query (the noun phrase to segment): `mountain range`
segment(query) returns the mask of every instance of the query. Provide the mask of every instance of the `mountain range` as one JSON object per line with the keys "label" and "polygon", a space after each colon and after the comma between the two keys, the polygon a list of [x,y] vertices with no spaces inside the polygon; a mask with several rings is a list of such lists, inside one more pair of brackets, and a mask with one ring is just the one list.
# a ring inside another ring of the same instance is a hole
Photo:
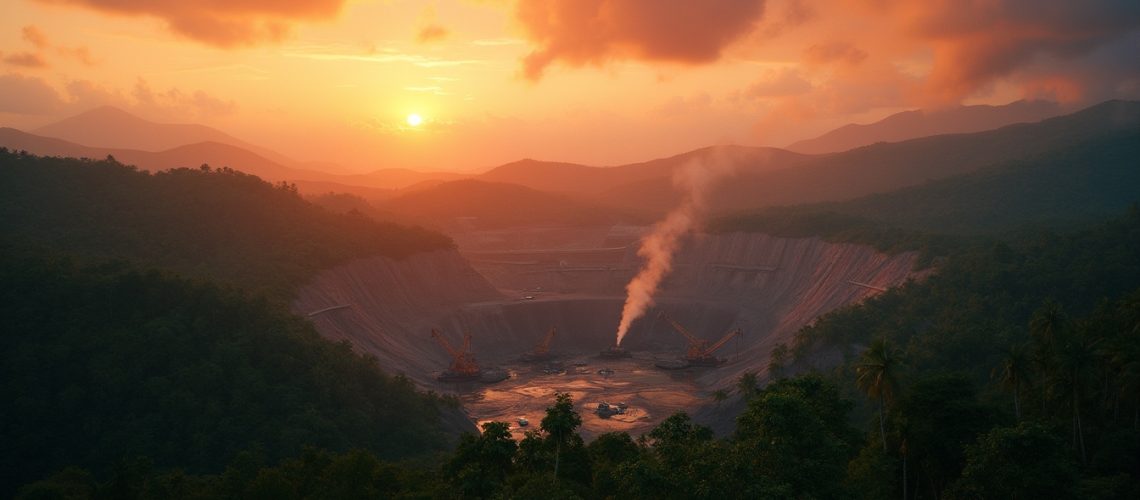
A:
{"label": "mountain range", "polygon": [[828,132],[815,138],[798,141],[788,146],[788,150],[808,154],[821,154],[845,151],[855,148],[880,142],[894,142],[934,135],[976,132],[999,128],[1010,124],[1034,122],[1062,114],[1062,107],[1055,102],[1019,100],[1002,106],[979,105],[961,106],[935,110],[913,110],[897,113],[870,124],[849,124]]}
{"label": "mountain range", "polygon": [[[709,209],[721,213],[807,203],[832,203],[914,187],[1043,155],[1140,127],[1140,102],[1109,101],[1075,113],[978,132],[936,135],[893,142],[882,141],[836,153],[807,154],[774,148],[737,146],[708,147],[646,162],[604,167],[527,159],[505,164],[473,177],[456,173],[385,169],[363,174],[337,174],[298,168],[258,153],[255,148],[209,127],[155,124],[105,107],[37,130],[104,144],[89,145],[0,127],[0,146],[46,155],[100,158],[109,156],[147,170],[208,165],[216,167],[228,166],[273,181],[292,182],[305,194],[350,193],[383,210],[437,221],[458,217],[484,217],[483,225],[499,226],[509,221],[528,224],[537,222],[580,223],[584,221],[649,220],[676,205],[685,193],[675,185],[673,173],[686,166],[704,163],[730,173],[709,197]],[[979,126],[979,116],[1022,117],[1056,111],[1055,103],[1027,101],[1000,107],[974,107],[922,115],[922,121],[941,120],[948,126]],[[137,131],[137,142],[81,130],[85,127],[106,129],[114,122]],[[117,148],[105,145],[163,146],[173,144],[178,133],[185,133],[186,140],[217,139],[178,145],[159,151]],[[865,135],[886,138],[889,127],[866,126]],[[904,123],[909,115],[902,114],[876,124]],[[580,217],[567,215],[577,211],[587,215]]]}

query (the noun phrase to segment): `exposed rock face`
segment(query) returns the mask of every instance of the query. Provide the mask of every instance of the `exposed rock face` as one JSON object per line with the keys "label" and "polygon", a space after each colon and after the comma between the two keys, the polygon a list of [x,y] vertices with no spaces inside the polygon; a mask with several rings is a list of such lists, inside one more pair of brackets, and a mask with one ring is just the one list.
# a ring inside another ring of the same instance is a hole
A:
{"label": "exposed rock face", "polygon": [[[437,326],[454,345],[459,345],[463,329],[472,331],[474,349],[480,361],[490,364],[511,360],[530,349],[554,325],[560,330],[552,349],[570,353],[592,353],[611,345],[624,298],[623,287],[640,263],[633,246],[622,250],[535,252],[476,259],[477,272],[455,251],[435,252],[397,261],[384,258],[363,259],[325,272],[301,290],[293,308],[303,314],[338,305],[353,306],[318,314],[312,318],[319,331],[328,338],[349,340],[357,349],[374,354],[389,371],[402,372],[423,383],[432,383],[432,374],[447,366],[448,356],[429,337],[430,328]],[[730,341],[718,354],[731,360],[724,366],[701,375],[700,382],[711,387],[726,385],[745,371],[765,372],[771,349],[818,316],[904,282],[912,273],[915,254],[884,255],[864,246],[828,243],[816,238],[792,239],[744,233],[724,235],[703,235],[690,240],[675,260],[675,269],[663,286],[657,305],[699,336],[715,340],[737,326],[745,331],[744,339]],[[679,352],[686,342],[652,311],[634,324],[623,345],[633,350]],[[522,288],[544,283],[544,289],[525,300]],[[497,289],[515,290],[509,298]]]}

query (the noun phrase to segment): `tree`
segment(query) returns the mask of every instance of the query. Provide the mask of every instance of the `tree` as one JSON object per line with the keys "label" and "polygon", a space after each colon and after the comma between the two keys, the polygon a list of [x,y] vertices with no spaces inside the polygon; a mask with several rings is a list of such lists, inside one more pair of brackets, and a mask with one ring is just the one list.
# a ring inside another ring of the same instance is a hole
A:
{"label": "tree", "polygon": [[1028,352],[1024,346],[1010,346],[1003,353],[1001,365],[992,372],[991,376],[998,379],[1001,386],[1012,392],[1016,419],[1021,421],[1020,394],[1021,388],[1029,378],[1030,369]]}
{"label": "tree", "polygon": [[849,402],[839,398],[838,389],[818,376],[813,375],[792,379],[786,379],[769,386],[750,402],[744,413],[739,417],[734,438],[743,469],[751,473],[745,475],[751,479],[763,477],[771,483],[766,488],[774,486],[784,488],[806,498],[833,498],[841,495],[839,481],[851,456],[852,444],[859,436],[847,423],[847,414],[851,406]]}
{"label": "tree", "polygon": [[546,415],[541,422],[540,428],[555,442],[555,453],[554,476],[558,477],[562,449],[582,422],[580,415],[573,409],[573,401],[569,393],[556,393],[554,405],[547,408]]}
{"label": "tree", "polygon": [[741,374],[737,382],[737,389],[745,401],[755,396],[758,390],[758,375],[754,372],[746,372]]}
{"label": "tree", "polygon": [[464,494],[479,497],[487,497],[500,488],[512,467],[512,461],[518,446],[512,438],[507,422],[488,422],[483,424],[483,433],[477,437],[467,433],[463,436],[451,461],[445,466],[445,470],[452,481]]}
{"label": "tree", "polygon": [[998,427],[981,436],[966,449],[967,462],[960,479],[949,488],[949,498],[998,498],[1021,499],[1052,498],[1062,499],[1074,497],[1074,486],[1077,482],[1076,467],[1060,442],[1050,430],[1036,423],[1023,422],[1014,427]]}
{"label": "tree", "polygon": [[856,365],[857,385],[868,397],[879,402],[879,423],[883,449],[886,453],[887,447],[885,428],[885,408],[893,402],[898,389],[897,374],[900,362],[900,353],[891,347],[885,339],[877,338],[863,354],[860,363]]}

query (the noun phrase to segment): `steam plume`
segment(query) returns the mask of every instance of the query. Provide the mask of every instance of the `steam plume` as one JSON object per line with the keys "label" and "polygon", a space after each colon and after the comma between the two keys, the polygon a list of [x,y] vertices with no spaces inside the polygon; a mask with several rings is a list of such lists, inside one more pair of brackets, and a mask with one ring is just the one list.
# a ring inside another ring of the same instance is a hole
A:
{"label": "steam plume", "polygon": [[646,260],[639,272],[626,286],[627,295],[617,333],[616,344],[620,345],[633,322],[644,315],[647,310],[654,305],[654,296],[661,282],[673,269],[673,259],[685,236],[692,232],[706,211],[706,197],[714,183],[731,172],[736,163],[727,158],[728,148],[716,147],[703,157],[690,161],[674,173],[673,184],[683,190],[684,196],[680,204],[667,214],[665,218],[653,226],[651,232],[642,239],[638,254]]}

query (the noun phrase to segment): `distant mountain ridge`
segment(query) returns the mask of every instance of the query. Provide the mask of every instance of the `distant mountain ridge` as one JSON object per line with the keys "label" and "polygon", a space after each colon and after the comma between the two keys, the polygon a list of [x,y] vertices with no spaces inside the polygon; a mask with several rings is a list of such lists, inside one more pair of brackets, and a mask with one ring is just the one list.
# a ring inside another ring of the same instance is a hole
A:
{"label": "distant mountain ridge", "polygon": [[665,158],[610,167],[598,167],[569,163],[541,161],[526,159],[499,166],[477,177],[479,180],[512,183],[543,191],[571,193],[579,195],[601,195],[619,186],[663,180],[668,183],[676,169],[694,161],[731,161],[737,169],[748,171],[763,171],[793,165],[807,158],[802,155],[774,148],[727,145],[701,148]]}
{"label": "distant mountain ridge", "polygon": [[816,138],[798,141],[788,146],[788,150],[808,154],[820,154],[840,152],[880,142],[896,142],[933,135],[976,132],[995,129],[1015,123],[1035,122],[1061,114],[1063,109],[1056,102],[1036,100],[1020,100],[1001,106],[979,105],[957,107],[931,111],[915,110],[900,112],[870,124],[849,124],[828,132]]}
{"label": "distant mountain ridge", "polygon": [[320,193],[331,191],[348,192],[364,196],[379,196],[379,190],[398,189],[427,181],[452,180],[463,178],[463,174],[444,172],[420,172],[404,169],[383,169],[365,174],[337,174],[292,167],[245,148],[227,143],[208,141],[186,144],[159,151],[148,151],[137,149],[86,146],[58,138],[46,137],[6,127],[0,127],[0,146],[15,150],[23,150],[39,155],[99,159],[113,156],[120,162],[151,171],[182,167],[197,167],[203,164],[219,167],[225,166],[275,182],[285,181],[297,184],[303,192]]}
{"label": "distant mountain ridge", "polygon": [[172,124],[149,121],[112,106],[102,106],[31,131],[37,135],[56,138],[87,146],[112,149],[130,149],[154,152],[169,150],[181,146],[206,142],[225,144],[248,150],[279,163],[291,165],[294,161],[274,151],[246,142],[214,128],[198,124]]}
{"label": "distant mountain ridge", "polygon": [[539,224],[554,224],[570,226],[583,226],[604,225],[630,221],[629,216],[618,211],[554,193],[542,191],[516,184],[492,182],[476,179],[461,179],[437,184],[406,192],[389,200],[376,204],[377,208],[416,218],[429,225],[446,227],[453,226],[464,219],[467,225],[484,229]]}

